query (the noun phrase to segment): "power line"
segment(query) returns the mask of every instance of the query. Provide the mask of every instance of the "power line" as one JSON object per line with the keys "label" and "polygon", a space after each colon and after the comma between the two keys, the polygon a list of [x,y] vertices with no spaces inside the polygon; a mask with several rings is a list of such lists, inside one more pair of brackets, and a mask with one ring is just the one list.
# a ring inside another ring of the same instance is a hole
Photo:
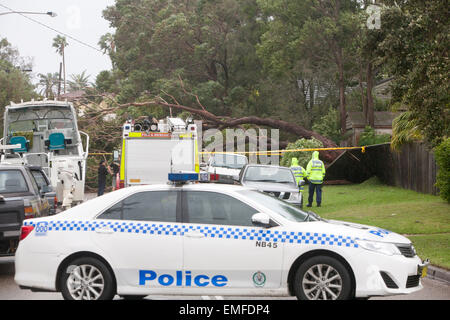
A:
{"label": "power line", "polygon": [[40,25],[57,33],[65,36],[81,44],[99,52],[104,53],[103,51],[89,44],[77,39],[70,35],[63,32],[57,30],[39,21],[29,17],[6,6],[2,4],[0,4],[0,6],[25,18]]}

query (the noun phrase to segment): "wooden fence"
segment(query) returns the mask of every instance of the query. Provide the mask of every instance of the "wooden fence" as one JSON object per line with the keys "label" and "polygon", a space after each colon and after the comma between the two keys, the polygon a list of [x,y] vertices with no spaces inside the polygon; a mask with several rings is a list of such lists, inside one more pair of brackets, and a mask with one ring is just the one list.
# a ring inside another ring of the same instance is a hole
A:
{"label": "wooden fence", "polygon": [[365,154],[358,150],[349,150],[344,153],[328,166],[327,171],[326,180],[346,180],[355,183],[360,183],[373,176],[377,176],[383,183],[408,189],[423,193],[436,195],[439,192],[435,185],[436,181],[437,167],[434,155],[427,145],[423,143],[412,143],[404,145],[399,152],[391,151],[389,143],[366,147]]}

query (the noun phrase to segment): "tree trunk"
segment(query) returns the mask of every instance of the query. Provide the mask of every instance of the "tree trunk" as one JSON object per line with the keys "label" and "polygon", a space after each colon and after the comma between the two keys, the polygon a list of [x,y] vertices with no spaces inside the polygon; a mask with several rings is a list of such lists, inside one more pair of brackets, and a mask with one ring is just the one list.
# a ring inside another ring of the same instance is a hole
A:
{"label": "tree trunk", "polygon": [[64,95],[66,92],[66,76],[65,59],[65,47],[63,42],[62,47],[62,55],[63,61],[64,83]]}
{"label": "tree trunk", "polygon": [[339,94],[340,116],[340,121],[341,133],[343,136],[346,132],[346,118],[347,114],[346,110],[345,91],[344,70],[344,68],[342,58],[342,50],[340,47],[337,55],[338,59],[337,61],[337,65],[339,72],[339,79],[338,83],[339,89]]}
{"label": "tree trunk", "polygon": [[367,99],[367,96],[365,92],[364,91],[363,82],[363,78],[362,74],[363,74],[362,66],[360,67],[359,76],[359,85],[361,93],[361,101],[365,125],[369,125],[368,118]]}
{"label": "tree trunk", "polygon": [[62,69],[62,63],[60,63],[60,67],[58,80],[58,84],[57,99],[58,101],[60,98],[61,89],[61,85]]}
{"label": "tree trunk", "polygon": [[368,123],[373,129],[374,127],[374,108],[372,91],[373,87],[373,67],[371,62],[370,61],[367,65],[367,107],[368,119]]}

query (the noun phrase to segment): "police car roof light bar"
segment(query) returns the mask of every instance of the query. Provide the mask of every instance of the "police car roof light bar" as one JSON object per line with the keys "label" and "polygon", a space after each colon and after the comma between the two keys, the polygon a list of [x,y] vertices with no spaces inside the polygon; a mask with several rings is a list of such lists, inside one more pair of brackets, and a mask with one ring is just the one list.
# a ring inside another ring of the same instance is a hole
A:
{"label": "police car roof light bar", "polygon": [[199,179],[199,174],[197,173],[169,173],[168,176],[168,180],[172,182],[176,182],[178,183],[192,181],[198,181]]}

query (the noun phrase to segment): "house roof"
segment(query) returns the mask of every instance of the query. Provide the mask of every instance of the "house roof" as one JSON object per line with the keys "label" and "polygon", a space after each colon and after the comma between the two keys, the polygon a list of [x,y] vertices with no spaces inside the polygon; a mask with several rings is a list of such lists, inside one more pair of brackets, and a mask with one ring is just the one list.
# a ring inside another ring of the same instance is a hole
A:
{"label": "house roof", "polygon": [[[394,118],[395,118],[402,113],[396,112],[379,111],[374,113],[374,128],[392,128],[392,122]],[[364,116],[362,112],[347,112],[346,127],[347,129],[358,128],[365,128],[366,127]]]}
{"label": "house roof", "polygon": [[70,92],[63,94],[60,95],[60,99],[66,99],[70,101],[71,100],[78,99],[82,97],[86,92],[83,90],[79,90],[71,92]]}

